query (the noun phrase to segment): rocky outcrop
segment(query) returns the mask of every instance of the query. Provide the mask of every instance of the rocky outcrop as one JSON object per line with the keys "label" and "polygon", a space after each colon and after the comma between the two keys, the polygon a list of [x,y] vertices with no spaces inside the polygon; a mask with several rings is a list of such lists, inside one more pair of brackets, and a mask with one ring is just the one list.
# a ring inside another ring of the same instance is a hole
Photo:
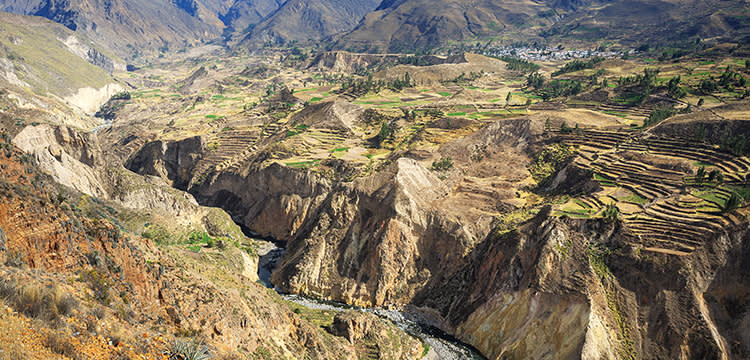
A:
{"label": "rocky outcrop", "polygon": [[97,89],[91,87],[79,88],[75,94],[65,97],[64,99],[67,103],[76,107],[88,114],[93,114],[114,95],[123,91],[124,89],[120,84],[112,83]]}
{"label": "rocky outcrop", "polygon": [[126,162],[125,167],[137,173],[145,175],[157,176],[172,182],[175,187],[182,189],[186,189],[191,179],[193,169],[202,156],[206,148],[205,140],[200,135],[182,140],[166,142],[162,141],[157,141],[146,144],[143,148]]}
{"label": "rocky outcrop", "polygon": [[101,161],[99,157],[101,150],[93,134],[83,135],[70,128],[64,127],[55,127],[48,125],[40,125],[38,126],[28,126],[14,138],[14,144],[34,157],[43,169],[49,173],[59,182],[84,193],[99,197],[106,197],[106,193],[96,172],[92,167]]}
{"label": "rocky outcrop", "polygon": [[76,36],[72,35],[67,37],[63,42],[71,52],[90,63],[99,67],[111,74],[115,72],[122,72],[126,70],[126,64],[111,58],[105,55],[96,48],[83,44]]}
{"label": "rocky outcrop", "polygon": [[293,124],[302,124],[310,127],[330,129],[345,132],[349,132],[364,110],[361,106],[342,101],[335,101],[333,102],[324,102],[307,106],[301,111],[295,114],[291,119]]}
{"label": "rocky outcrop", "polygon": [[329,331],[333,334],[345,338],[352,344],[356,346],[377,349],[377,354],[378,358],[390,359],[413,359],[421,357],[422,353],[422,347],[420,343],[417,339],[410,337],[399,337],[396,330],[390,326],[384,324],[383,321],[373,314],[357,311],[339,312],[334,318],[333,324],[329,326]]}

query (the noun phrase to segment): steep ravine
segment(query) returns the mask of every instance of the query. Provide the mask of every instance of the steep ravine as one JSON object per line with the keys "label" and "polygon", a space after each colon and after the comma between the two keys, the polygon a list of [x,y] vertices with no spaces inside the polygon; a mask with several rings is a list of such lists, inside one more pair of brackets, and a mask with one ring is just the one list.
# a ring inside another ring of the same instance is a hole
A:
{"label": "steep ravine", "polygon": [[[367,308],[353,307],[347,304],[321,300],[297,295],[287,294],[279,292],[284,299],[311,309],[344,312],[354,309],[361,312],[374,314],[395,324],[401,329],[413,336],[418,338],[429,346],[429,350],[422,359],[429,360],[478,360],[485,359],[477,350],[452,336],[431,325],[425,320],[420,312],[413,309],[405,309]],[[259,245],[259,261],[257,267],[259,281],[269,288],[275,288],[271,279],[271,274],[277,266],[285,252],[284,248],[279,247],[272,241],[255,239]]]}
{"label": "steep ravine", "polygon": [[[746,358],[748,290],[743,257],[748,247],[748,222],[731,226],[686,257],[645,251],[619,224],[600,219],[576,220],[551,216],[549,208],[544,208],[532,219],[510,232],[493,231],[491,220],[459,213],[444,202],[452,190],[414,159],[398,158],[378,174],[339,184],[310,171],[289,168],[257,158],[237,170],[207,175],[200,184],[189,189],[201,204],[222,207],[248,229],[286,244],[287,251],[271,280],[282,292],[370,307],[406,306],[419,311],[423,319],[480,350],[488,359],[674,359]],[[169,164],[199,159],[199,152],[184,151],[169,160],[156,155],[138,163],[138,170],[167,174],[174,183],[189,183],[169,171]],[[170,144],[158,147],[168,153]]]}

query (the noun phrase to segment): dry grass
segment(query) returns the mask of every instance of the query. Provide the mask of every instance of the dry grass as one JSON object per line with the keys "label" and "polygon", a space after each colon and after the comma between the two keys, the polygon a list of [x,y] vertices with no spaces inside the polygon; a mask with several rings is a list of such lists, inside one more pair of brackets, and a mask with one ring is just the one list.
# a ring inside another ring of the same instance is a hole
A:
{"label": "dry grass", "polygon": [[65,316],[70,315],[72,311],[79,306],[79,301],[58,286],[46,287],[36,283],[30,283],[22,285],[14,281],[8,279],[0,281],[0,298],[17,311],[30,317],[54,322]]}
{"label": "dry grass", "polygon": [[48,334],[48,335],[44,341],[43,345],[49,349],[53,352],[67,357],[73,359],[79,359],[78,352],[75,346],[71,343],[70,339],[70,335],[62,331],[56,331]]}

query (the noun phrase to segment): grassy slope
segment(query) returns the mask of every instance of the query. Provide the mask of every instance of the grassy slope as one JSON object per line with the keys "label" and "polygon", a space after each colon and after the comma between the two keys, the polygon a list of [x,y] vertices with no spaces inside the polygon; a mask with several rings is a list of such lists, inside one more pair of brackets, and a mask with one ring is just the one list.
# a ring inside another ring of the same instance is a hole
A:
{"label": "grassy slope", "polygon": [[74,34],[62,26],[40,18],[30,17],[0,13],[0,30],[5,36],[0,37],[0,55],[14,63],[16,75],[23,81],[31,85],[31,90],[39,94],[51,93],[63,97],[74,93],[78,88],[89,87],[99,88],[112,81],[108,74],[100,68],[91,64],[70,52],[62,40]]}

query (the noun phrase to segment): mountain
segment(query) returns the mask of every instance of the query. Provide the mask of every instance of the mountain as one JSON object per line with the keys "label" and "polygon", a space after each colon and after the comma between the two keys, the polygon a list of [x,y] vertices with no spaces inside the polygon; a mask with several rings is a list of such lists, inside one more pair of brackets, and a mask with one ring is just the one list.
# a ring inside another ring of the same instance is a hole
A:
{"label": "mountain", "polygon": [[229,9],[221,15],[221,20],[235,31],[245,31],[249,26],[258,24],[264,19],[282,6],[286,0],[235,0]]}
{"label": "mountain", "polygon": [[633,1],[565,0],[527,1],[509,1],[499,2],[487,0],[472,1],[460,0],[443,0],[438,7],[433,0],[385,0],[376,10],[366,16],[357,27],[338,41],[337,47],[357,50],[400,51],[410,51],[440,46],[452,41],[494,39],[493,40],[556,43],[582,40],[591,43],[600,42],[604,39],[632,43],[672,40],[676,41],[690,37],[736,36],[737,32],[745,34],[750,26],[745,12],[746,2],[726,0],[701,1],[691,0],[645,0]]}
{"label": "mountain", "polygon": [[[85,35],[97,43],[107,47],[122,57],[133,57],[146,53],[155,53],[160,50],[175,49],[190,45],[196,45],[213,39],[219,36],[224,27],[217,14],[211,11],[204,3],[193,0],[28,0],[15,0],[1,2],[0,10],[28,15],[42,16],[64,25],[70,29]],[[205,2],[215,9],[221,6],[219,2]]]}
{"label": "mountain", "polygon": [[125,62],[112,55],[108,55],[84,36],[79,35],[61,25],[46,19],[0,12],[0,62],[0,87],[3,93],[13,105],[3,107],[6,113],[16,115],[20,119],[27,119],[39,122],[65,123],[81,127],[93,126],[95,122],[81,113],[93,113],[116,92],[122,91],[122,87],[113,80],[109,73],[125,70]]}
{"label": "mountain", "polygon": [[338,42],[338,47],[351,49],[399,52],[432,47],[451,41],[465,40],[493,36],[509,36],[502,33],[507,30],[514,30],[523,27],[546,27],[553,23],[553,18],[539,15],[550,13],[553,8],[543,2],[517,1],[498,2],[487,0],[472,1],[458,0],[443,0],[438,7],[434,1],[426,0],[385,0],[377,10],[367,15],[357,27]]}
{"label": "mountain", "polygon": [[261,43],[269,41],[277,42],[317,40],[353,29],[365,15],[376,8],[381,3],[377,0],[347,0],[343,1],[325,0],[289,0],[276,11],[256,26],[242,43]]}

